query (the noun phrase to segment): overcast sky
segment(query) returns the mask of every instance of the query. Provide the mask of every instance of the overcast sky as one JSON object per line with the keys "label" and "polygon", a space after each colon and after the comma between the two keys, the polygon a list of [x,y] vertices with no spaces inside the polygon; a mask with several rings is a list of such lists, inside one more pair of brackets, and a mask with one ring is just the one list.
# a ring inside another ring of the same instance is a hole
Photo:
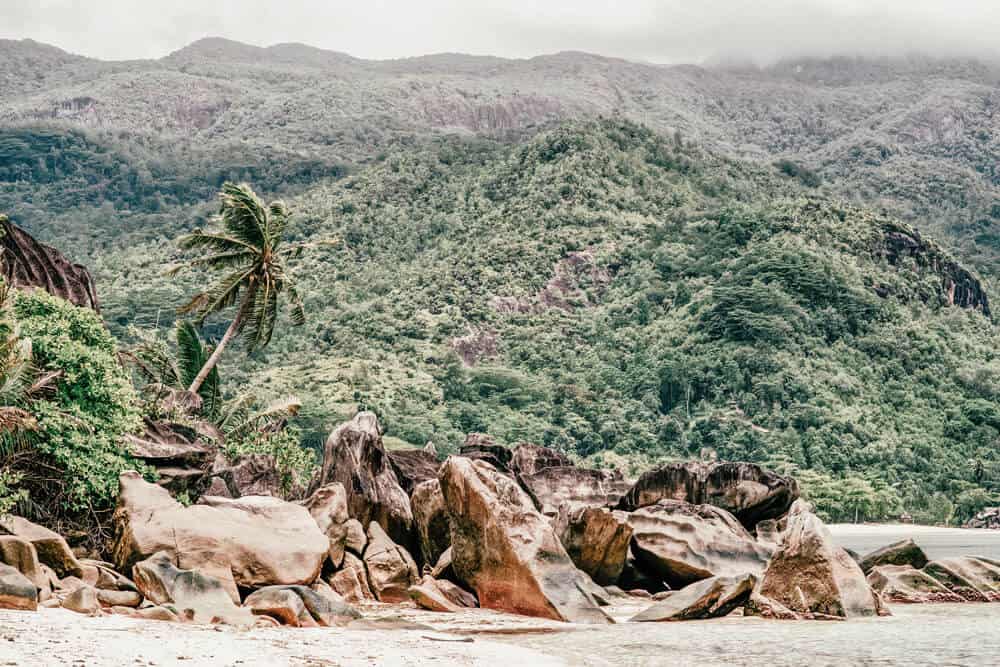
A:
{"label": "overcast sky", "polygon": [[736,56],[766,61],[785,56],[850,53],[889,54],[920,52],[951,55],[996,54],[1000,45],[1000,0],[623,0],[603,2],[592,0],[351,0],[35,0],[0,0],[0,38],[32,38],[77,53],[106,59],[159,58],[203,36],[221,36],[261,46],[284,42],[301,42],[366,58],[391,58],[442,52],[459,52],[524,57],[564,50],[578,50],[653,62],[699,62],[709,58]]}

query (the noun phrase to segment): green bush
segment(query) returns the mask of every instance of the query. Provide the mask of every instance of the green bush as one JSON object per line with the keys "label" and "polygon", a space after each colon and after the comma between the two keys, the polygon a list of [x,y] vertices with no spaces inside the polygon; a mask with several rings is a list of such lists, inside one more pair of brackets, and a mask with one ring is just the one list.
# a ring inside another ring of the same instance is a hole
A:
{"label": "green bush", "polygon": [[61,373],[55,392],[34,403],[32,411],[38,421],[37,450],[51,460],[60,477],[50,498],[32,497],[35,503],[55,502],[59,509],[71,511],[109,506],[117,492],[117,480],[121,471],[137,466],[123,453],[122,436],[141,427],[136,394],[126,373],[117,360],[115,342],[97,314],[40,291],[17,293],[13,313],[20,326],[21,336],[31,340],[35,362],[45,371]]}

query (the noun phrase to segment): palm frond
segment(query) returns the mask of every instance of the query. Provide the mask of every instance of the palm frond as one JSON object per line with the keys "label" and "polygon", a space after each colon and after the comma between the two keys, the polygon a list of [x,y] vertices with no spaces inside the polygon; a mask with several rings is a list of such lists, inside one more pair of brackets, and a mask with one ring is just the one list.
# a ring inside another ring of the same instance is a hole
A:
{"label": "palm frond", "polygon": [[223,185],[220,195],[221,203],[219,218],[228,235],[256,248],[262,249],[269,243],[266,232],[267,224],[267,209],[247,183],[236,184],[228,182]]}
{"label": "palm frond", "polygon": [[220,414],[217,424],[221,430],[228,433],[230,425],[238,423],[245,420],[250,413],[250,409],[257,400],[255,395],[249,392],[243,392],[225,404]]}
{"label": "palm frond", "polygon": [[190,260],[181,268],[208,268],[216,270],[226,270],[246,268],[250,268],[257,259],[257,255],[247,251],[236,251],[238,252],[220,253],[206,256]]}
{"label": "palm frond", "polygon": [[178,310],[182,314],[197,314],[202,321],[208,315],[224,309],[234,304],[238,301],[240,291],[244,284],[254,273],[253,267],[243,270],[237,271],[228,275],[208,291],[197,294],[185,305]]}
{"label": "palm frond", "polygon": [[301,408],[301,401],[296,397],[291,396],[271,402],[261,410],[250,411],[254,401],[246,405],[238,417],[229,421],[225,428],[227,439],[242,440],[251,437],[265,436],[280,431],[285,428],[289,419],[297,415]]}
{"label": "palm frond", "polygon": [[287,292],[290,302],[290,315],[292,324],[296,326],[301,326],[305,324],[306,320],[306,315],[304,306],[294,281],[287,279],[284,282],[284,291]]}
{"label": "palm frond", "polygon": [[268,207],[267,226],[266,228],[267,240],[272,249],[276,249],[280,246],[289,215],[286,205],[283,201],[278,200],[271,203]]}
{"label": "palm frond", "polygon": [[242,252],[259,253],[259,248],[251,243],[232,235],[205,232],[199,228],[189,234],[182,236],[178,242],[183,249],[190,250],[208,250],[218,253]]}
{"label": "palm frond", "polygon": [[265,275],[263,281],[257,287],[251,310],[242,328],[247,352],[250,353],[267,345],[272,337],[277,315],[277,301],[278,293],[277,286],[270,276]]}

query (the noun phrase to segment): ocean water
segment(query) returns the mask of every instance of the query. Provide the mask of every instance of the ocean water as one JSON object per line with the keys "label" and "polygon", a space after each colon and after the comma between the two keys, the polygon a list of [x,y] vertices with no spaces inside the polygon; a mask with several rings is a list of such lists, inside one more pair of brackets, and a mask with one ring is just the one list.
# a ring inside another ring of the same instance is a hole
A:
{"label": "ocean water", "polygon": [[[570,665],[672,666],[677,665],[751,665],[755,666],[844,665],[1000,665],[1000,603],[986,604],[892,605],[892,617],[842,621],[787,622],[732,616],[723,619],[670,623],[624,624],[505,638],[510,642],[562,658]],[[974,531],[907,526],[830,526],[838,543],[861,553],[912,536],[933,559],[961,555],[980,555],[1000,559],[1000,531]]]}

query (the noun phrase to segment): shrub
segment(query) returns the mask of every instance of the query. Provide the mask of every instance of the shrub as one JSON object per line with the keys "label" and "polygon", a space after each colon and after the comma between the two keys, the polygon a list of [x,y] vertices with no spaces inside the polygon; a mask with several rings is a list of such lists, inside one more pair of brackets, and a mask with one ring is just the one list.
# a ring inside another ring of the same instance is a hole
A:
{"label": "shrub", "polygon": [[109,506],[116,494],[118,476],[122,471],[136,466],[123,451],[122,441],[124,434],[136,431],[140,426],[137,398],[128,376],[116,358],[115,342],[96,313],[40,291],[17,294],[14,305],[14,315],[20,326],[21,337],[31,339],[35,362],[43,371],[58,372],[60,376],[55,392],[35,402],[32,411],[38,422],[37,439],[34,446],[51,464],[58,477],[44,495],[34,493],[32,500],[54,511],[75,511]]}

